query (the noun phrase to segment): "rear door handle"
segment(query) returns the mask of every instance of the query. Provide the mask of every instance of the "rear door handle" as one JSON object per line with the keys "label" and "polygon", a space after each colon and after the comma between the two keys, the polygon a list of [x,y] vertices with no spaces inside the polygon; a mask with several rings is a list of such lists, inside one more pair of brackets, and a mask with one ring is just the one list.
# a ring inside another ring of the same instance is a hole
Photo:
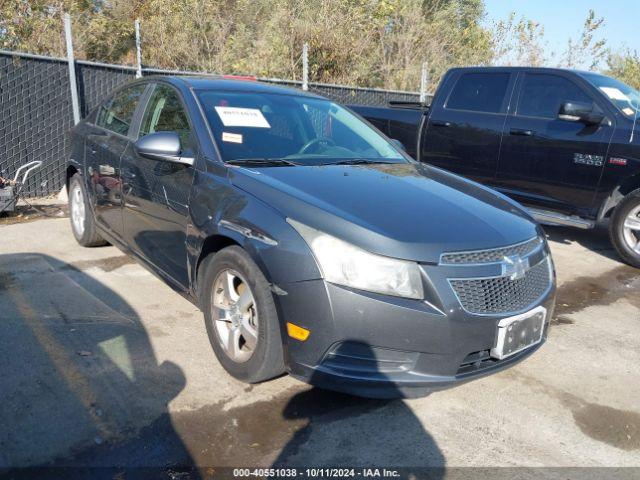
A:
{"label": "rear door handle", "polygon": [[432,121],[432,125],[434,126],[443,127],[450,127],[451,125],[451,123],[447,121]]}
{"label": "rear door handle", "polygon": [[534,132],[532,130],[522,129],[513,128],[510,130],[510,134],[513,135],[532,136]]}

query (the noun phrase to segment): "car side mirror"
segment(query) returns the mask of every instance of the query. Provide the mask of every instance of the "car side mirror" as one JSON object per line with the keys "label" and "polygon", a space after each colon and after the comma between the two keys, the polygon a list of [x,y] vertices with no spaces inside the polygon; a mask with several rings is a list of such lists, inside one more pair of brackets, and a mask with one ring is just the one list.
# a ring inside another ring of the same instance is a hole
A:
{"label": "car side mirror", "polygon": [[590,125],[596,125],[602,123],[605,117],[604,114],[594,111],[594,106],[592,103],[578,102],[566,102],[561,105],[559,112],[558,118],[562,120],[576,122],[581,122]]}
{"label": "car side mirror", "polygon": [[404,145],[400,140],[394,139],[390,139],[392,144],[398,148],[403,151],[406,151],[406,149]]}
{"label": "car side mirror", "polygon": [[170,162],[189,166],[193,166],[194,160],[192,157],[181,156],[181,149],[180,138],[178,134],[174,132],[166,132],[162,131],[149,134],[139,139],[135,144],[135,148],[138,154],[149,159]]}

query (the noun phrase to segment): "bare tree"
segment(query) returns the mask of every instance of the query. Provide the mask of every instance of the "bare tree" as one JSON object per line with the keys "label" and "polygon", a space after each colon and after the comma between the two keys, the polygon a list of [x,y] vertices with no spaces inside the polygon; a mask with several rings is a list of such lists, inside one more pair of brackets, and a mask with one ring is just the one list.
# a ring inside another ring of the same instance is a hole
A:
{"label": "bare tree", "polygon": [[582,32],[577,40],[569,38],[566,50],[559,65],[566,68],[585,68],[590,70],[594,70],[598,68],[600,64],[607,56],[606,41],[605,39],[596,40],[595,36],[605,23],[604,17],[596,18],[594,10],[590,10],[584,23]]}

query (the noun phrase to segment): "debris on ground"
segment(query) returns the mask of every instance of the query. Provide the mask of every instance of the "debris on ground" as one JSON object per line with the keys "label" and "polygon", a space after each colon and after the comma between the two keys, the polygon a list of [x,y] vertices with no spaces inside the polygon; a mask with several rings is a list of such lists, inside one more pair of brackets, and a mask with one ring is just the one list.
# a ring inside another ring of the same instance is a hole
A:
{"label": "debris on ground", "polygon": [[66,205],[44,204],[34,203],[27,205],[20,205],[16,206],[14,211],[0,213],[0,225],[8,225],[20,223],[29,222],[47,217],[62,218],[68,217],[68,209]]}

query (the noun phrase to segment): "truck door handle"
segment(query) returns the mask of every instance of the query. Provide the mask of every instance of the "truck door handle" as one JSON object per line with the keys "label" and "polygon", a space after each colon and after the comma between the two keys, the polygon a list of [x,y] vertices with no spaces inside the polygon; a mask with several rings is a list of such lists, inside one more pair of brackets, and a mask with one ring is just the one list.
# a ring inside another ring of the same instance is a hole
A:
{"label": "truck door handle", "polygon": [[510,134],[513,135],[531,136],[533,135],[533,131],[532,130],[522,129],[513,128],[510,130]]}
{"label": "truck door handle", "polygon": [[451,125],[451,123],[447,121],[432,121],[432,125],[434,126],[443,127],[450,127]]}

